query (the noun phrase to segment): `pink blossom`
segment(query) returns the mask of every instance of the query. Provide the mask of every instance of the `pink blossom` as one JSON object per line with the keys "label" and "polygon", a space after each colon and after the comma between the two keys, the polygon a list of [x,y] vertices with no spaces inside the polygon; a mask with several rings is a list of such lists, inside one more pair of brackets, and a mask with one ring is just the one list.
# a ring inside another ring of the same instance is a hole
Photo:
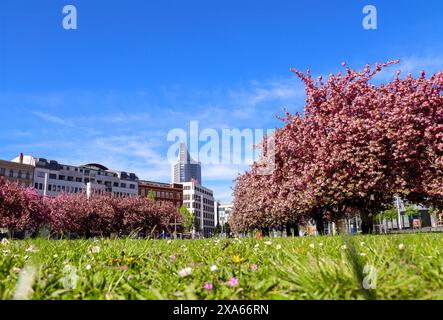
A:
{"label": "pink blossom", "polygon": [[[303,114],[291,114],[287,112],[281,119],[284,123],[272,134],[273,165],[270,174],[262,174],[264,162],[256,161],[247,172],[237,178],[234,193],[234,206],[229,223],[234,232],[244,232],[265,227],[290,226],[296,221],[302,224],[310,220],[315,220],[319,232],[323,232],[324,221],[336,221],[360,213],[363,221],[362,230],[365,234],[371,230],[373,221],[372,215],[383,210],[387,205],[392,204],[394,195],[400,193],[405,200],[416,202],[424,201],[438,204],[443,194],[443,175],[439,174],[443,168],[443,125],[440,121],[443,117],[443,73],[439,72],[428,77],[423,72],[417,79],[410,75],[404,79],[396,78],[384,85],[376,86],[371,80],[386,67],[399,61],[389,61],[371,68],[368,64],[360,71],[348,68],[343,72],[332,74],[323,81],[315,81],[309,71],[292,70],[305,85],[306,101]],[[269,147],[270,137],[265,137],[259,147],[264,153]]]}
{"label": "pink blossom", "polygon": [[213,284],[209,283],[205,283],[203,287],[205,289],[209,291],[211,291],[213,288]]}
{"label": "pink blossom", "polygon": [[229,281],[228,283],[230,287],[234,287],[238,285],[239,281],[239,279],[235,277],[232,277]]}

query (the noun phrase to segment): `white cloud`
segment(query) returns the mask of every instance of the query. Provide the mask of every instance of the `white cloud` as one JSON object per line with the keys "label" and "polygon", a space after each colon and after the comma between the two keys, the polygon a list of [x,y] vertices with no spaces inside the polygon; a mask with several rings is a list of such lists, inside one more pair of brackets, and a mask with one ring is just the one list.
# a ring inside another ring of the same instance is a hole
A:
{"label": "white cloud", "polygon": [[210,180],[208,181],[217,180],[233,180],[237,177],[239,173],[243,173],[250,167],[247,165],[229,165],[221,164],[217,165],[203,165],[202,170],[202,180],[205,181]]}
{"label": "white cloud", "polygon": [[436,72],[443,69],[443,56],[439,56],[435,55],[433,56],[427,55],[429,56],[412,56],[406,57],[402,59],[399,65],[403,73],[412,73],[419,72],[423,70],[430,72]]}
{"label": "white cloud", "polygon": [[406,56],[400,59],[400,63],[398,64],[392,65],[383,70],[381,73],[376,76],[375,80],[384,82],[386,81],[390,81],[396,76],[397,70],[401,70],[401,74],[400,77],[405,77],[410,73],[416,76],[423,70],[428,73],[434,73],[443,70],[443,55],[423,55],[421,56],[415,55],[413,56]]}
{"label": "white cloud", "polygon": [[[295,77],[268,81],[253,81],[240,88],[221,88],[211,91],[198,91],[189,93],[185,88],[175,88],[172,95],[168,90],[170,96],[164,104],[150,108],[148,99],[150,95],[140,92],[133,95],[126,93],[73,93],[69,92],[37,96],[24,94],[13,99],[17,105],[24,104],[35,110],[31,114],[48,123],[32,128],[33,136],[23,137],[23,143],[15,145],[22,151],[32,152],[36,156],[54,159],[62,163],[77,165],[96,162],[115,170],[134,172],[142,179],[171,182],[171,167],[166,158],[167,149],[172,143],[166,140],[167,131],[180,126],[189,134],[189,120],[199,120],[199,129],[212,128],[219,130],[223,128],[242,129],[249,125],[253,129],[268,129],[267,124],[274,119],[273,115],[281,113],[281,107],[299,101],[304,95],[303,88]],[[214,189],[216,199],[230,200],[232,181],[247,169],[248,165],[203,165],[202,172],[204,185]],[[80,112],[69,117],[61,117],[56,114],[69,114],[62,111],[71,110],[75,104]],[[91,112],[91,108],[100,105],[100,112]],[[120,105],[126,105],[124,111],[115,107]]]}
{"label": "white cloud", "polygon": [[281,79],[265,82],[253,81],[250,86],[245,89],[235,90],[229,90],[229,95],[230,99],[243,106],[255,106],[260,103],[268,101],[282,101],[296,98],[300,98],[304,96],[304,89],[294,77],[285,79]]}
{"label": "white cloud", "polygon": [[214,187],[208,186],[213,192],[215,200],[220,202],[223,203],[227,203],[232,202],[233,198],[232,194],[233,192],[233,190],[229,187],[231,186],[212,186]]}
{"label": "white cloud", "polygon": [[36,111],[32,111],[33,114],[38,117],[48,122],[59,125],[68,126],[72,127],[73,125],[73,123],[69,120],[63,119],[57,116],[52,115],[47,113]]}
{"label": "white cloud", "polygon": [[143,135],[134,135],[132,136],[113,136],[96,138],[91,141],[88,150],[80,149],[76,152],[77,161],[90,162],[99,162],[115,170],[135,172],[141,179],[170,181],[170,166],[166,159],[156,149],[156,142],[151,142]]}

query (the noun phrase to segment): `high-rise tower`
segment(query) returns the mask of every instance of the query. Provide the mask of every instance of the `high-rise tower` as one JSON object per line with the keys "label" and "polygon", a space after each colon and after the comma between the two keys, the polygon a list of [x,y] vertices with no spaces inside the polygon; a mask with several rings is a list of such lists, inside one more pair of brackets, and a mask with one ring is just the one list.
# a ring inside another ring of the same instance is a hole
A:
{"label": "high-rise tower", "polygon": [[179,146],[179,153],[178,158],[172,169],[172,183],[178,183],[191,182],[195,180],[200,184],[202,183],[201,178],[201,164],[193,159],[191,157],[187,149],[186,144],[182,142]]}

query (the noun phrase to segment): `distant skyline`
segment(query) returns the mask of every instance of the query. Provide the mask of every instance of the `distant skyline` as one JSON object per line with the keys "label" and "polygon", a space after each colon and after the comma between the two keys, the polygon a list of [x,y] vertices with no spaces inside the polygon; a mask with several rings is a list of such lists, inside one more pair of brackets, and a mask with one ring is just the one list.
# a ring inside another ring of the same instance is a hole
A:
{"label": "distant skyline", "polygon": [[200,184],[202,184],[201,173],[201,163],[194,160],[190,155],[185,142],[181,142],[179,145],[178,156],[175,162],[172,167],[171,178],[171,183],[180,183],[197,181]]}
{"label": "distant skyline", "polygon": [[[304,104],[303,84],[288,70],[293,67],[303,70],[310,68],[315,75],[334,73],[342,69],[341,62],[345,60],[350,67],[362,69],[366,63],[383,62],[392,59],[402,59],[401,64],[392,68],[377,80],[388,81],[398,68],[415,73],[422,69],[433,73],[443,68],[442,1],[370,1],[378,10],[378,30],[362,29],[363,8],[369,1],[243,1],[239,0],[209,1],[79,1],[45,0],[40,1],[6,0],[0,2],[0,159],[10,160],[21,152],[74,165],[96,162],[117,170],[135,172],[141,179],[171,182],[171,165],[165,158],[171,143],[165,137],[174,128],[189,129],[189,122],[195,120],[204,128],[270,129],[282,125],[275,115],[283,115],[285,110],[302,112]],[[214,190],[215,198],[223,202],[230,201],[232,180],[248,167],[244,165],[202,165],[202,179],[205,186]],[[65,4],[73,4],[78,10],[78,30],[64,30],[62,26],[62,9]]]}

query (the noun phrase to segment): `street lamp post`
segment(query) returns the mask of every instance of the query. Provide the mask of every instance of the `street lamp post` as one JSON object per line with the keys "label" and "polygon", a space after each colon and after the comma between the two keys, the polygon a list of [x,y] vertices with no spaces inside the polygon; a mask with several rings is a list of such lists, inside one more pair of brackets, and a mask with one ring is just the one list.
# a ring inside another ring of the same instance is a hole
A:
{"label": "street lamp post", "polygon": [[47,196],[48,184],[48,174],[49,176],[48,172],[45,172],[44,177],[44,185],[43,196],[45,197]]}
{"label": "street lamp post", "polygon": [[89,199],[91,195],[92,189],[91,183],[89,181],[86,185],[86,191],[87,199]]}
{"label": "street lamp post", "polygon": [[402,228],[401,216],[400,209],[400,205],[399,196],[397,196],[396,199],[397,210],[398,218],[397,217],[398,223],[398,227],[400,231]]}

